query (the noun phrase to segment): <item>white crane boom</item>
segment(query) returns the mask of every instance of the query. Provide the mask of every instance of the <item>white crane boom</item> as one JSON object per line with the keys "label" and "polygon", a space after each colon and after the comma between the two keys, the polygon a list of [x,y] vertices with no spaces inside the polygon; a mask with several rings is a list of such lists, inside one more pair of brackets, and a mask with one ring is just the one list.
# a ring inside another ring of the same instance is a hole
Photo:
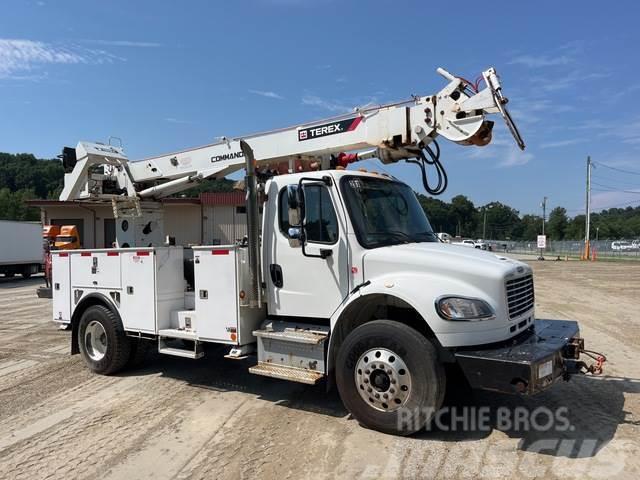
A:
{"label": "white crane boom", "polygon": [[[289,162],[289,171],[294,173],[296,162],[316,162],[320,168],[343,166],[357,160],[376,157],[385,163],[416,158],[425,160],[421,165],[425,187],[429,193],[436,194],[446,189],[446,176],[439,161],[439,148],[433,151],[429,146],[439,135],[458,144],[484,146],[490,142],[493,123],[485,119],[486,114],[501,113],[520,148],[524,150],[524,143],[505,107],[507,100],[503,95],[498,77],[493,67],[482,73],[485,84],[484,90],[440,68],[438,72],[450,82],[437,95],[414,97],[406,101],[356,110],[352,113],[282,129],[229,139],[223,138],[217,143],[129,163],[121,148],[81,141],[75,149],[66,148],[62,156],[66,171],[73,169],[65,177],[65,184],[60,200],[119,198],[123,196],[156,199],[177,193],[206,178],[221,178],[243,168],[245,163],[239,141],[245,140],[253,149],[258,170],[275,170],[284,162]],[[444,179],[436,188],[427,187],[425,164],[435,164]],[[91,173],[95,165],[105,165],[101,174]],[[105,180],[110,181],[109,188],[105,188]]]}

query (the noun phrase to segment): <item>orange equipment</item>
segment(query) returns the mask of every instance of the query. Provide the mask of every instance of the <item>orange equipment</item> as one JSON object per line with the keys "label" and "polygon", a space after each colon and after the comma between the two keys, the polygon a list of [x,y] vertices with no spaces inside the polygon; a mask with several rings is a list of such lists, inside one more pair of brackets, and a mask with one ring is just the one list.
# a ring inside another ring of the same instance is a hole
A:
{"label": "orange equipment", "polygon": [[78,230],[76,226],[72,225],[65,225],[60,228],[60,232],[55,238],[55,243],[54,245],[55,249],[64,250],[79,249],[81,247]]}

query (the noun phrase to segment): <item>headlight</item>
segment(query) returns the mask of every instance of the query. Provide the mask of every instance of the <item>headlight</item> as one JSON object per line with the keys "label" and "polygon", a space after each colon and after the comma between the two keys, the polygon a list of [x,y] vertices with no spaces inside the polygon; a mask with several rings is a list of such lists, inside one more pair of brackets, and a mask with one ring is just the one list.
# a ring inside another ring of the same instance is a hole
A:
{"label": "headlight", "polygon": [[489,320],[495,318],[495,313],[488,303],[480,299],[460,297],[442,297],[436,303],[436,308],[440,316],[447,320],[475,321],[478,320]]}

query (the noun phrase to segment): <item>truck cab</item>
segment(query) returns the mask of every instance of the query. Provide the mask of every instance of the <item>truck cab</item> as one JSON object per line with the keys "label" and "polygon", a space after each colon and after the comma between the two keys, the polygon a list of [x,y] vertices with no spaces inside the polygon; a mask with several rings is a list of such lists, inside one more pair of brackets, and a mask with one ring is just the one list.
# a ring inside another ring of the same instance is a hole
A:
{"label": "truck cab", "polygon": [[[380,308],[399,304],[421,319],[443,347],[456,347],[504,341],[530,326],[534,320],[534,300],[531,268],[523,263],[476,249],[461,249],[439,241],[410,186],[381,174],[337,170],[310,174],[287,175],[273,178],[266,186],[267,199],[263,219],[263,271],[267,273],[268,314],[280,316],[330,319],[333,327],[341,320],[342,311],[365,297],[369,308],[376,302]],[[518,284],[518,295],[512,299],[508,296],[507,285]],[[461,316],[466,321],[452,321],[451,315]]]}
{"label": "truck cab", "polygon": [[82,247],[81,246],[78,230],[75,225],[67,225],[60,227],[59,233],[55,236],[55,240],[54,245],[55,249],[64,250],[78,249]]}

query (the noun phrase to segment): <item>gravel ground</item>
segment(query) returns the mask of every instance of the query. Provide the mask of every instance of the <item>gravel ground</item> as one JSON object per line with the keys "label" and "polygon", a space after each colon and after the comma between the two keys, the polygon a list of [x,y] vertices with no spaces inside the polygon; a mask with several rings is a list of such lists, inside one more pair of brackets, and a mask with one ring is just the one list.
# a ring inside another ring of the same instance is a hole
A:
{"label": "gravel ground", "polygon": [[[640,318],[637,314],[640,298],[640,264],[530,261],[535,270],[538,318],[578,319],[588,347],[607,354],[609,361],[601,377],[577,377],[531,399],[490,393],[477,393],[460,404],[474,411],[489,411],[488,421],[465,430],[438,428],[405,439],[363,429],[348,415],[335,392],[326,394],[323,386],[312,387],[249,375],[246,361],[227,361],[215,352],[198,361],[156,355],[142,368],[112,377],[95,376],[85,369],[79,356],[69,356],[69,332],[59,330],[50,320],[50,301],[36,298],[35,289],[43,280],[0,280],[0,468],[0,477],[9,479],[136,478],[171,479],[284,478],[507,478],[640,478]],[[501,422],[499,411],[506,405],[510,412],[549,408],[564,415],[564,420],[541,432]]]}

